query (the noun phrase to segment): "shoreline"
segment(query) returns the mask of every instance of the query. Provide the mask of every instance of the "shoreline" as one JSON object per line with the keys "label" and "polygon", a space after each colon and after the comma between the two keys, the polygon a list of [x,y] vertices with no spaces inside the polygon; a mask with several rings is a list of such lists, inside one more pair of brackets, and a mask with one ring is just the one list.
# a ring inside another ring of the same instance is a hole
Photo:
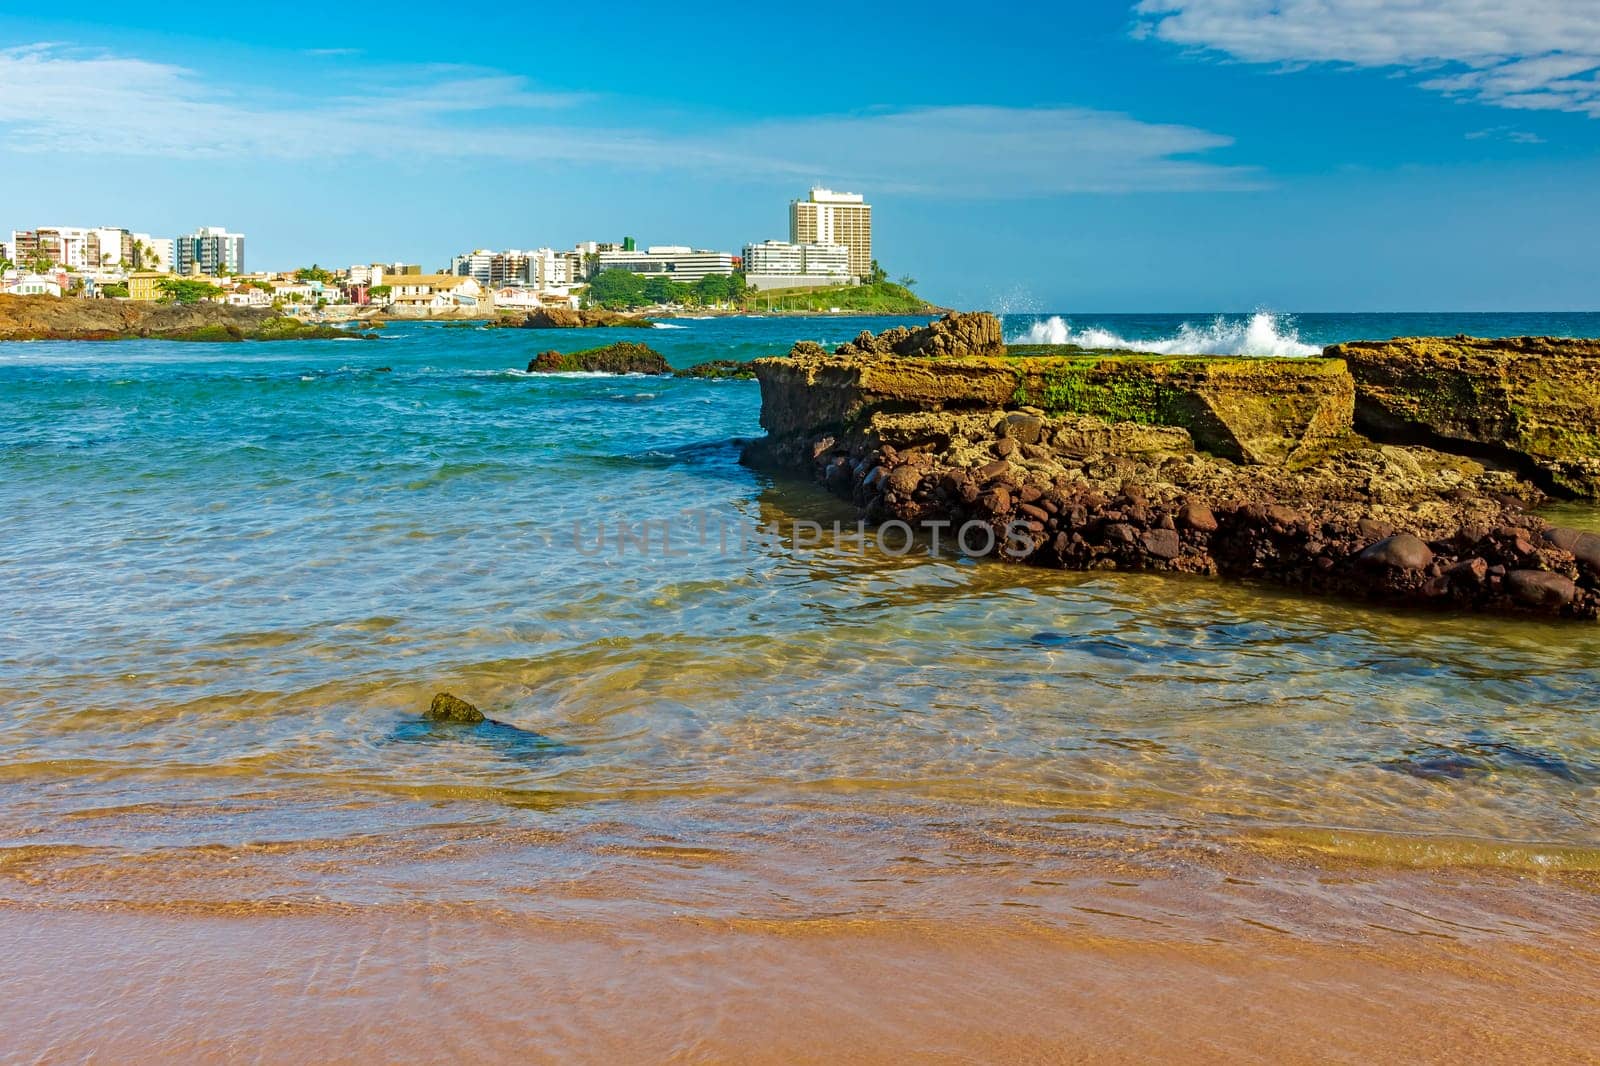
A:
{"label": "shoreline", "polygon": [[[1172,829],[1119,829],[1057,821],[1027,808],[949,824],[900,812],[887,834],[869,810],[763,822],[757,834],[665,837],[599,825],[575,839],[552,831],[435,829],[415,837],[182,854],[174,870],[135,856],[61,856],[84,876],[53,874],[50,859],[3,867],[35,887],[0,904],[0,930],[22,949],[6,978],[13,1047],[71,1057],[92,1047],[129,1063],[220,1055],[245,1039],[266,1062],[303,1061],[310,1048],[336,1046],[349,1060],[430,1061],[447,1045],[485,1062],[522,1061],[546,1039],[574,1054],[557,1034],[585,1032],[584,1061],[660,1060],[689,1040],[701,1056],[749,1061],[967,1061],[1006,1048],[1009,1056],[1303,1062],[1379,1057],[1399,1041],[1427,1049],[1424,1060],[1524,1061],[1532,1048],[1552,1059],[1580,1060],[1600,1050],[1600,1040],[1581,1023],[1597,1005],[1600,953],[1587,932],[1600,908],[1595,872],[1541,873],[1449,864],[1409,868],[1329,858],[1295,845],[1243,844]],[[453,887],[435,874],[467,860],[493,864],[507,883],[528,875],[523,892]],[[109,1001],[122,1008],[106,1024],[61,1035],[47,1021]],[[333,861],[365,872],[347,885],[306,886],[305,873]],[[105,898],[106,876],[121,868],[124,902]],[[376,897],[359,887],[377,877],[394,888]],[[125,893],[159,873],[144,900]],[[788,988],[779,1010],[766,989]]]}

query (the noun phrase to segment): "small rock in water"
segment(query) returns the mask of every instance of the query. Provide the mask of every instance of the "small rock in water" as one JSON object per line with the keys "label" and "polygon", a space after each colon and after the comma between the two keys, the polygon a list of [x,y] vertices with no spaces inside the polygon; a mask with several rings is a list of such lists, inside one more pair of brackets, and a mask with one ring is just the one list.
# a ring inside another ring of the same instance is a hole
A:
{"label": "small rock in water", "polygon": [[1420,538],[1408,533],[1399,533],[1381,540],[1363,550],[1359,556],[1361,561],[1372,565],[1387,566],[1402,570],[1422,570],[1433,562],[1433,552]]}
{"label": "small rock in water", "polygon": [[438,693],[434,697],[424,717],[431,721],[447,722],[465,724],[476,724],[485,721],[485,716],[478,708],[468,702],[448,693]]}

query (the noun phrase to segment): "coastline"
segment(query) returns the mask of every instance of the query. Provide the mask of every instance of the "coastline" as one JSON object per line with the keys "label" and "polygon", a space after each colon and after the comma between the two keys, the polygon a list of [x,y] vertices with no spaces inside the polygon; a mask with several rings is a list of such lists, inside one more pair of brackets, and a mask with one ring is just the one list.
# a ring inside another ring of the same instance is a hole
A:
{"label": "coastline", "polygon": [[[125,1008],[95,1031],[51,1038],[49,1052],[68,1058],[93,1047],[129,1063],[215,1056],[244,1037],[264,1062],[301,1061],[311,1047],[337,1046],[350,1060],[431,1061],[447,1045],[482,1061],[541,1059],[543,1041],[564,1047],[550,1061],[637,1061],[669,1058],[689,1035],[699,1056],[744,1061],[966,1061],[1005,1049],[1009,1058],[1298,1062],[1382,1056],[1401,1041],[1422,1061],[1584,1059],[1600,1049],[1583,1021],[1599,1003],[1600,953],[1586,932],[1597,915],[1595,873],[1510,873],[1449,864],[1409,869],[1330,859],[1302,849],[1231,845],[1181,831],[1066,823],[1021,806],[995,822],[975,823],[957,811],[856,811],[838,819],[788,803],[753,836],[684,839],[597,826],[575,880],[551,879],[549,866],[567,867],[574,840],[565,833],[445,831],[415,837],[191,856],[147,887],[148,901],[73,902],[91,883],[52,870],[57,865],[136,884],[158,868],[126,856],[41,858],[26,865],[30,898],[0,904],[0,930],[23,949],[6,979],[13,1033],[45,1033],[55,1013],[110,1001]],[[441,890],[383,900],[357,889],[307,896],[299,871],[331,862]],[[450,891],[446,870],[465,862],[491,864],[530,885],[523,894]],[[670,886],[688,879],[703,886],[688,906]],[[241,876],[253,885],[250,901],[235,896]],[[580,1052],[559,1037],[589,1033]],[[769,989],[788,989],[776,1010]]]}

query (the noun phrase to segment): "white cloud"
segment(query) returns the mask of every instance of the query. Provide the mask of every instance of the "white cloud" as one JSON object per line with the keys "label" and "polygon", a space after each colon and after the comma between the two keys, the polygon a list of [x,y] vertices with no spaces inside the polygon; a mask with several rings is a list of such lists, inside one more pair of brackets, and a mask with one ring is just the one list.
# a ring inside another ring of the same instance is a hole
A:
{"label": "white cloud", "polygon": [[1142,0],[1135,6],[1137,35],[1220,52],[1247,62],[1290,63],[1325,62],[1438,73],[1422,85],[1438,92],[1461,95],[1506,108],[1569,111],[1600,117],[1600,0]]}
{"label": "white cloud", "polygon": [[1227,137],[1190,127],[1149,123],[1122,114],[1075,108],[935,107],[721,125],[694,134],[579,120],[585,106],[603,102],[583,94],[542,92],[517,75],[446,68],[392,72],[376,88],[312,98],[255,88],[227,90],[180,66],[43,44],[0,51],[0,148],[17,153],[300,159],[386,155],[612,164],[638,168],[711,170],[742,177],[782,176],[857,183],[918,194],[1026,197],[1076,192],[1178,191],[1256,187],[1256,171],[1197,158],[1232,144]]}

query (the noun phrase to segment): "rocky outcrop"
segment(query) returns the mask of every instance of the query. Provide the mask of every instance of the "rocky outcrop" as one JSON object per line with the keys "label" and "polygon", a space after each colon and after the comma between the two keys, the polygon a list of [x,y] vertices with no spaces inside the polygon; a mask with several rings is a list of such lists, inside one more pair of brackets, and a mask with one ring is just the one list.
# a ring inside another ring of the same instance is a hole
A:
{"label": "rocky outcrop", "polygon": [[[790,436],[825,430],[842,431],[876,412],[987,410],[1032,405],[1048,413],[1090,413],[1106,420],[1179,427],[1188,431],[1198,446],[1215,454],[1248,463],[1282,462],[1304,457],[1350,432],[1354,398],[1352,382],[1339,360],[1169,357],[1089,353],[1014,359],[1002,355],[974,356],[947,346],[953,331],[940,331],[938,323],[922,331],[892,330],[893,344],[853,342],[829,354],[813,343],[797,345],[788,358],[758,360],[752,365],[763,386],[762,424],[780,450]],[[897,354],[933,347],[946,354],[937,359]],[[986,338],[990,330],[971,328],[961,334]],[[992,315],[965,315],[963,320],[988,319],[999,332]]]}
{"label": "rocky outcrop", "polygon": [[1332,346],[1326,354],[1346,360],[1355,383],[1358,426],[1365,432],[1392,439],[1414,439],[1506,458],[1553,491],[1591,498],[1600,497],[1600,341],[1534,337],[1489,340],[1460,336],[1451,338],[1403,338],[1382,342],[1356,342]]}
{"label": "rocky outcrop", "polygon": [[984,312],[959,313],[951,312],[925,328],[895,327],[876,335],[864,330],[854,341],[839,347],[836,352],[841,355],[896,356],[927,358],[939,358],[955,356],[998,356],[1006,353],[1000,321],[994,315]]}
{"label": "rocky outcrop", "polygon": [[335,327],[305,323],[268,308],[237,307],[218,303],[168,304],[138,301],[0,295],[0,340],[115,340],[143,338],[219,342],[262,340],[349,339],[367,335]]}
{"label": "rocky outcrop", "polygon": [[527,366],[527,373],[590,372],[617,374],[668,374],[671,369],[665,358],[646,344],[631,342],[620,342],[611,345],[569,353],[547,351],[539,353]]}
{"label": "rocky outcrop", "polygon": [[861,344],[833,354],[803,344],[787,359],[757,360],[767,438],[746,448],[747,463],[801,470],[857,505],[866,521],[945,531],[945,544],[1041,566],[1097,570],[1153,570],[1257,578],[1300,589],[1391,602],[1593,619],[1600,615],[1600,537],[1551,525],[1528,510],[1543,494],[1512,471],[1435,448],[1374,442],[1352,431],[1354,385],[1342,360],[1180,359],[1081,352],[1013,359],[955,354],[928,359],[865,352]]}
{"label": "rocky outcrop", "polygon": [[620,327],[653,328],[653,323],[639,316],[599,309],[574,309],[558,307],[536,309],[522,314],[503,314],[492,324],[498,327],[536,329]]}
{"label": "rocky outcrop", "polygon": [[716,380],[753,380],[756,376],[752,364],[745,361],[724,359],[704,362],[685,369],[675,371],[673,376],[681,378],[694,378]]}

